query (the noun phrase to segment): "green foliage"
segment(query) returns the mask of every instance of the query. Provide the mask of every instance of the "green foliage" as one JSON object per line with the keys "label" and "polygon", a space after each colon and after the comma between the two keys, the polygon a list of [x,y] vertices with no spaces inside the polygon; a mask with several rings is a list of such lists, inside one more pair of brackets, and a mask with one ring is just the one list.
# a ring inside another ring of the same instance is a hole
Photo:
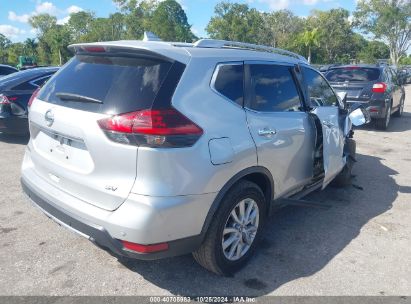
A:
{"label": "green foliage", "polygon": [[357,8],[354,14],[355,19],[354,21],[356,26],[361,29],[364,33],[371,34],[377,39],[380,39],[386,43],[390,50],[390,57],[393,64],[398,64],[401,57],[404,55],[411,45],[411,0],[359,0]]}
{"label": "green foliage", "polygon": [[11,41],[6,37],[2,34],[0,32],[0,63],[7,63],[8,59],[8,48],[10,47],[11,43]]}
{"label": "green foliage", "polygon": [[15,66],[17,65],[19,61],[18,59],[23,53],[24,55],[24,44],[22,43],[14,43],[10,45],[7,51],[8,55],[8,63],[13,65]]}
{"label": "green foliage", "polygon": [[166,0],[161,2],[158,6],[154,11],[150,19],[149,27],[150,31],[154,32],[159,37],[163,40],[168,41],[177,41],[192,42],[196,38],[191,31],[191,27],[188,23],[187,17],[184,11],[179,3],[174,0]]}
{"label": "green foliage", "polygon": [[265,38],[261,38],[261,29],[264,23],[263,17],[261,13],[254,9],[250,9],[247,4],[240,4],[223,1],[215,6],[215,16],[211,18],[211,19],[207,26],[206,30],[209,34],[211,38],[238,41],[252,43],[258,43]]}
{"label": "green foliage", "polygon": [[[411,0],[359,0],[354,22],[350,23],[348,11],[340,8],[326,11],[314,11],[306,18],[299,17],[287,10],[264,13],[243,4],[227,1],[222,1],[216,5],[214,14],[207,25],[206,30],[211,38],[237,41],[267,45],[293,51],[307,56],[309,60],[317,64],[358,62],[375,63],[377,59],[391,58],[392,62],[405,64],[411,60],[405,53],[411,42]],[[97,18],[93,12],[83,11],[71,14],[67,23],[63,25],[57,24],[57,18],[46,14],[42,14],[30,17],[29,23],[37,32],[37,39],[28,39],[23,43],[13,43],[0,33],[0,62],[16,64],[19,55],[35,56],[40,64],[49,65],[63,64],[72,56],[67,49],[68,44],[75,43],[129,39],[142,39],[144,31],[151,31],[166,41],[181,41],[190,42],[196,39],[182,7],[176,0],[113,0],[120,11],[105,18]],[[370,41],[354,31],[354,26],[374,35],[375,41]]]}
{"label": "green foliage", "polygon": [[299,42],[300,43],[305,46],[308,51],[307,56],[309,64],[311,61],[311,48],[320,46],[320,34],[318,28],[315,28],[311,30],[306,30],[300,34],[297,38]]}
{"label": "green foliage", "polygon": [[411,66],[411,55],[407,56],[409,57],[403,56],[401,57],[399,62],[401,66],[402,65],[407,65]]}
{"label": "green foliage", "polygon": [[[313,48],[315,52],[320,54],[324,63],[344,62],[356,56],[352,52],[353,36],[354,34],[350,23],[348,19],[349,17],[349,12],[344,9],[341,8],[337,9],[332,9],[328,11],[313,11],[310,17],[308,17],[306,26],[311,29],[318,28],[319,43],[316,48]],[[316,62],[320,61],[318,57]]]}
{"label": "green foliage", "polygon": [[295,41],[298,35],[303,31],[304,27],[304,20],[294,15],[291,11],[287,10],[280,10],[275,12],[267,13],[262,13],[263,23],[263,28],[258,33],[259,37],[258,42],[270,46],[282,48],[287,49],[295,49],[296,47]]}
{"label": "green foliage", "polygon": [[378,59],[384,59],[389,58],[390,54],[390,51],[387,45],[382,42],[378,41],[367,41],[367,43],[366,44],[358,54],[358,57],[362,62],[367,63],[373,63],[377,62]]}

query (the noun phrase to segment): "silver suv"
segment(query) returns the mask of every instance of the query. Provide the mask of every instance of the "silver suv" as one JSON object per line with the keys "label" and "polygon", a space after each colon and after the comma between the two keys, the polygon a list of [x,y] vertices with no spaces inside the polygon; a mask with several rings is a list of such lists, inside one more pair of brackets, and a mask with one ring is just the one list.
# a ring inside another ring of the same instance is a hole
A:
{"label": "silver suv", "polygon": [[192,44],[151,41],[125,41],[70,45],[75,56],[53,76],[34,98],[29,110],[30,138],[22,166],[22,185],[25,192],[44,213],[59,223],[118,255],[147,260],[192,253],[197,262],[212,272],[224,275],[238,270],[253,254],[267,216],[277,205],[280,198],[297,199],[316,189],[323,188],[336,178],[339,183],[348,183],[355,152],[351,126],[365,123],[368,119],[361,108],[347,110],[343,98],[338,97],[321,74],[310,66],[301,56],[282,50],[249,44],[205,39]]}

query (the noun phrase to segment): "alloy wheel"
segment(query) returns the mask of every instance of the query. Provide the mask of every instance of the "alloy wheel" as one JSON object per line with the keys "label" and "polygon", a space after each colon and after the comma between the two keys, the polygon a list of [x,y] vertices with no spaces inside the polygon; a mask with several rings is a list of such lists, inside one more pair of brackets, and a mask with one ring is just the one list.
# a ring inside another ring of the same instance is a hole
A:
{"label": "alloy wheel", "polygon": [[228,218],[224,227],[222,239],[222,247],[224,255],[229,261],[236,261],[242,258],[247,253],[255,239],[259,226],[259,209],[257,203],[250,197],[239,202],[232,210]]}

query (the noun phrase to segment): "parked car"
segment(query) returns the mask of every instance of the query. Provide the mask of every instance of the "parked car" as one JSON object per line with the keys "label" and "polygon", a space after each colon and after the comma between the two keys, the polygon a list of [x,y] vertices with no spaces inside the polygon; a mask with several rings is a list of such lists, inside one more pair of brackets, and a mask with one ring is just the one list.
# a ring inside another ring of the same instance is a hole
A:
{"label": "parked car", "polygon": [[30,133],[29,132],[27,116],[28,112],[28,104],[33,92],[49,79],[59,68],[54,67],[47,68],[40,68],[23,71],[11,74],[0,79],[0,132],[5,133],[22,135]]}
{"label": "parked car", "polygon": [[0,64],[0,78],[13,73],[14,73],[19,71],[15,68],[11,66],[7,65]]}
{"label": "parked car", "polygon": [[312,191],[326,187],[332,180],[344,184],[349,182],[355,151],[351,122],[358,125],[368,122],[366,112],[360,107],[348,111],[319,71],[314,69],[300,56],[286,51],[243,43],[204,39],[193,44],[152,41],[125,41],[70,45],[75,55],[39,92],[32,103],[29,114],[31,136],[22,165],[22,185],[25,192],[36,205],[57,222],[118,255],[147,260],[192,253],[196,261],[209,270],[218,274],[229,274],[241,268],[253,254],[262,233],[262,227],[269,213],[278,206],[280,198],[297,199]]}
{"label": "parked car", "polygon": [[402,70],[403,75],[404,79],[404,84],[410,84],[411,82],[411,67],[404,67]]}
{"label": "parked car", "polygon": [[336,92],[342,92],[347,93],[347,100],[348,104],[361,102],[367,108],[375,122],[377,128],[384,130],[388,128],[392,114],[398,117],[402,115],[404,106],[405,96],[405,91],[403,87],[403,83],[397,72],[391,67],[387,65],[347,65],[332,68],[324,75]]}

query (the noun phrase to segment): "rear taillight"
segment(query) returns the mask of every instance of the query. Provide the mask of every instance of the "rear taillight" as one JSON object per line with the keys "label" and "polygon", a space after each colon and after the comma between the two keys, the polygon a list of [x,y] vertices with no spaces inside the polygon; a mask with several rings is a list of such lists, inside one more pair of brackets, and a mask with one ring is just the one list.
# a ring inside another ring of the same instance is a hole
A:
{"label": "rear taillight", "polygon": [[38,95],[39,91],[40,91],[41,87],[40,87],[35,90],[30,98],[27,106],[28,108],[31,107],[32,104],[34,100]]}
{"label": "rear taillight", "polygon": [[385,93],[385,92],[387,88],[387,84],[383,82],[378,82],[380,83],[376,83],[373,85],[372,92],[377,93]]}
{"label": "rear taillight", "polygon": [[0,94],[0,105],[9,105],[10,103],[10,101],[8,97],[2,94]]}
{"label": "rear taillight", "polygon": [[168,109],[150,109],[117,115],[104,119],[98,121],[100,128],[104,130],[108,138],[114,141],[121,143],[152,147],[186,147],[191,146],[200,138],[203,133],[202,129],[174,108]]}

